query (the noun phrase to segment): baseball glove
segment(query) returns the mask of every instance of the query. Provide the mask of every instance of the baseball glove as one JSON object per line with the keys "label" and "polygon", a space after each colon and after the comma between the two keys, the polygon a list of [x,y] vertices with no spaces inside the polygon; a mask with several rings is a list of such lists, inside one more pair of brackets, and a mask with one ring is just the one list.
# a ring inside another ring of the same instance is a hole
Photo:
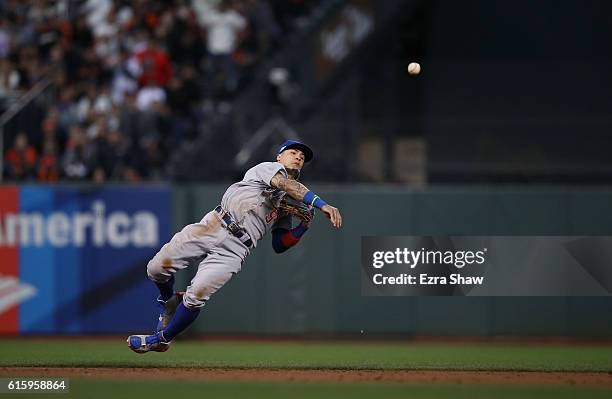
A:
{"label": "baseball glove", "polygon": [[299,202],[288,196],[284,196],[279,203],[278,210],[282,217],[283,216],[290,215],[299,219],[305,224],[308,225],[310,224],[314,216],[314,208],[310,207],[306,205],[301,202]]}

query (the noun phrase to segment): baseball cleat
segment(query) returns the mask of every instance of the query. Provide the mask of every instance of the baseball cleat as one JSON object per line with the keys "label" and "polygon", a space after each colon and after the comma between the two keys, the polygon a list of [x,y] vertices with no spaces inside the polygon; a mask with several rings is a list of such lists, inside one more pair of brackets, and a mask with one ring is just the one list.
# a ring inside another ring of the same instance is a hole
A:
{"label": "baseball cleat", "polygon": [[156,334],[166,328],[172,319],[175,313],[178,306],[182,301],[184,292],[176,292],[169,300],[163,301],[160,296],[157,298],[158,306],[160,307],[161,311],[158,318],[158,322],[155,331]]}
{"label": "baseball cleat", "polygon": [[129,336],[127,340],[128,346],[131,350],[137,353],[144,353],[152,351],[157,352],[164,352],[168,350],[170,345],[169,342],[166,342],[161,333],[158,333],[154,335],[133,335]]}

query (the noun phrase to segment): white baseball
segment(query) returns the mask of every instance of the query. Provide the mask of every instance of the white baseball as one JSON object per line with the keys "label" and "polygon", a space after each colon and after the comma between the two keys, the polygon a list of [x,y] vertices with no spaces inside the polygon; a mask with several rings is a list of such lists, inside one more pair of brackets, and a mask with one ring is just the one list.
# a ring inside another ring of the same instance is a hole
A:
{"label": "white baseball", "polygon": [[420,72],[421,71],[421,67],[419,63],[413,62],[409,64],[407,68],[409,74],[414,75],[418,75]]}

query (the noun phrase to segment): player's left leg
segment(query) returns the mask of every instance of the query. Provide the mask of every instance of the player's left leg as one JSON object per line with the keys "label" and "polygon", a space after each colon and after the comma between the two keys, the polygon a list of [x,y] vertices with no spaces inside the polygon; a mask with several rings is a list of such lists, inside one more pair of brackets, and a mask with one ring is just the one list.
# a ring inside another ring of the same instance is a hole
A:
{"label": "player's left leg", "polygon": [[207,256],[200,264],[196,275],[184,295],[183,300],[176,309],[174,316],[166,328],[156,334],[148,336],[142,335],[136,335],[128,337],[128,347],[138,353],[144,353],[150,351],[162,352],[167,350],[170,342],[180,333],[189,327],[197,318],[201,309],[214,293],[229,281],[234,274],[240,270],[244,253],[240,256],[226,250],[225,245],[221,246]]}
{"label": "player's left leg", "polygon": [[192,280],[183,297],[183,302],[179,304],[175,314],[168,326],[162,332],[162,336],[169,342],[180,333],[195,321],[201,309],[214,293],[216,292],[228,282],[235,273],[239,271],[242,262],[241,258],[232,253],[221,250],[220,252],[214,252],[208,255],[206,259],[201,262],[196,275]]}

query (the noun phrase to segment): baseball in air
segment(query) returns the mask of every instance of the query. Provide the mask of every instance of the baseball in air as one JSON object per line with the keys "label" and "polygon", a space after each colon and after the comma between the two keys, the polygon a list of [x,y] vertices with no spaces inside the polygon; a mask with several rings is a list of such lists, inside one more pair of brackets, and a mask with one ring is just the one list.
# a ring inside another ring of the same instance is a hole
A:
{"label": "baseball in air", "polygon": [[408,65],[407,70],[410,75],[418,75],[420,72],[421,71],[421,67],[419,63],[413,62]]}

